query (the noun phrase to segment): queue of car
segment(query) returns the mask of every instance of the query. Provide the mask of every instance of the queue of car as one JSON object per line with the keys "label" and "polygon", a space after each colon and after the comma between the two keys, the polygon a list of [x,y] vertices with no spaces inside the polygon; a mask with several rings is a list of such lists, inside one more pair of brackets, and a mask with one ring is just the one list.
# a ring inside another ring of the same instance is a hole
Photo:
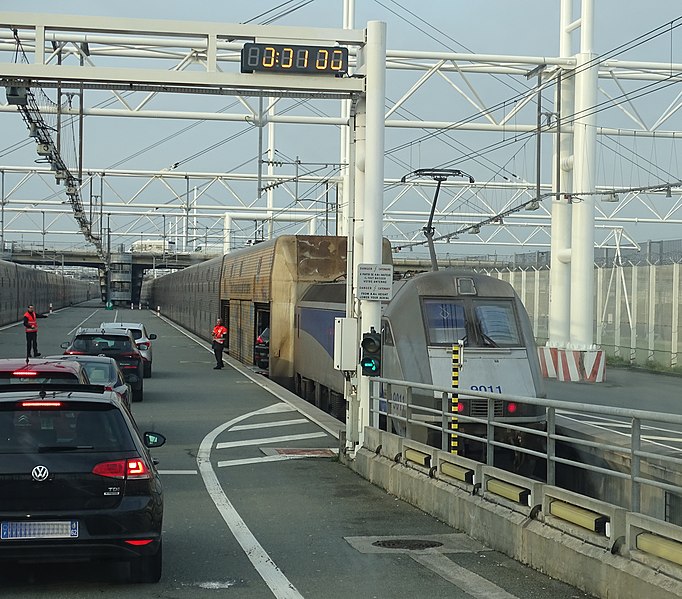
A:
{"label": "queue of car", "polygon": [[113,560],[129,562],[131,581],[157,583],[162,574],[162,543],[163,493],[160,478],[149,449],[162,446],[166,439],[157,432],[140,432],[132,414],[131,401],[142,401],[145,371],[151,376],[151,341],[156,338],[137,323],[129,323],[141,332],[137,336],[123,323],[102,323],[101,328],[80,328],[71,341],[63,343],[64,355],[33,359],[0,359],[0,557],[1,561],[40,562],[57,558],[61,561]]}

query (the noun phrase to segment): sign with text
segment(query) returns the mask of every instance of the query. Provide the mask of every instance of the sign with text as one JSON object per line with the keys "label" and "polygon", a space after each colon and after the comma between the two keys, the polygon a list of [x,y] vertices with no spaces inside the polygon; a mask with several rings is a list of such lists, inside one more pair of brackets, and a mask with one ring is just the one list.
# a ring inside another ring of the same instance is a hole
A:
{"label": "sign with text", "polygon": [[365,300],[390,301],[392,297],[393,265],[360,264],[358,267],[358,290],[357,295],[358,299]]}

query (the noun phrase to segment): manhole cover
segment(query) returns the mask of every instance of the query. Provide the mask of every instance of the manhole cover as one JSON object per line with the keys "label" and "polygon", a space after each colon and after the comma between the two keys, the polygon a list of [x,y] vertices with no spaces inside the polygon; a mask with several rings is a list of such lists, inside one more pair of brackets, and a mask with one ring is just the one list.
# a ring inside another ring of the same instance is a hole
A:
{"label": "manhole cover", "polygon": [[413,550],[421,550],[438,547],[442,547],[443,543],[437,541],[433,541],[413,539],[395,539],[391,540],[382,540],[373,542],[372,545],[375,546],[388,549]]}

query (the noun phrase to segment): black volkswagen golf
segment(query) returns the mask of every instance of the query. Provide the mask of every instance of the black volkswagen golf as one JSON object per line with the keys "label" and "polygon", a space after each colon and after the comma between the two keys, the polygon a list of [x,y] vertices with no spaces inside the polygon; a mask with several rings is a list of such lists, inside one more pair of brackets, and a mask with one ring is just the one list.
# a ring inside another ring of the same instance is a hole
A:
{"label": "black volkswagen golf", "polygon": [[48,387],[37,385],[15,385],[0,389],[0,559],[14,561],[73,561],[103,559],[129,561],[132,580],[136,582],[158,582],[162,571],[162,540],[163,496],[161,482],[149,449],[162,446],[166,439],[158,433],[146,432],[141,436],[131,414],[114,394],[103,392],[103,386],[54,384]]}

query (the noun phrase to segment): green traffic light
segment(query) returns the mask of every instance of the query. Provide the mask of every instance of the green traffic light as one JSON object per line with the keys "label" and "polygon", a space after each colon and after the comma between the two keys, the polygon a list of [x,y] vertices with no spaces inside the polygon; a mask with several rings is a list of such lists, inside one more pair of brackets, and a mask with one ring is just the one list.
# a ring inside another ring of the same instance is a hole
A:
{"label": "green traffic light", "polygon": [[364,374],[370,373],[374,374],[379,372],[379,361],[374,358],[370,358],[361,360],[361,366]]}
{"label": "green traffic light", "polygon": [[362,351],[360,362],[363,376],[381,376],[381,334],[372,329],[370,333],[364,333],[360,346]]}

